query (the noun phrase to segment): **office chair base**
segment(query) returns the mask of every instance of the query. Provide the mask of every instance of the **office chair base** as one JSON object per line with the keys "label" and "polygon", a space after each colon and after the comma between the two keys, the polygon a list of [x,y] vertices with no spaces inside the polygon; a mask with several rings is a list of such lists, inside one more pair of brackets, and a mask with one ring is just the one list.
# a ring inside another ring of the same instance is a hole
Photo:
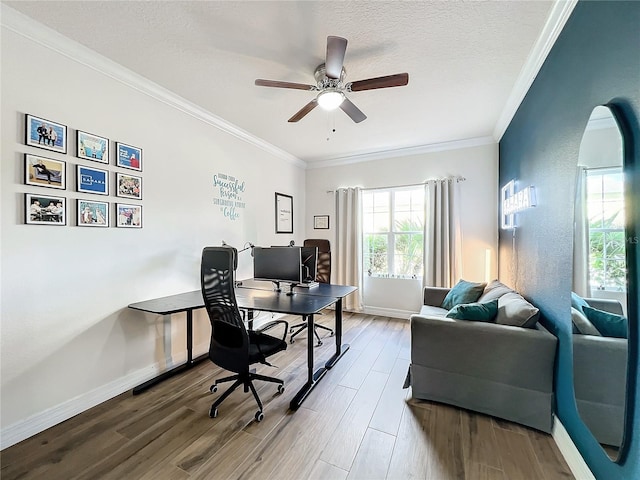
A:
{"label": "office chair base", "polygon": [[[293,344],[295,342],[294,337],[296,336],[307,328],[307,323],[303,323],[292,326],[290,329],[290,333],[292,333],[290,340],[290,344]],[[326,330],[330,332],[330,336],[334,336],[334,331],[330,328],[320,324],[314,324],[314,334],[317,340],[317,346],[321,346],[323,343],[321,339],[318,334],[317,329],[321,329]],[[299,329],[294,332],[295,328]]]}
{"label": "office chair base", "polygon": [[256,421],[260,422],[264,417],[263,411],[264,407],[253,384],[254,379],[279,384],[277,389],[279,394],[283,393],[285,389],[283,380],[273,377],[266,376],[255,373],[255,368],[248,372],[231,376],[216,380],[210,388],[210,393],[216,393],[218,384],[226,382],[235,381],[210,407],[209,416],[215,419],[218,415],[218,407],[235,389],[242,385],[245,392],[251,391],[259,408],[255,415]]}

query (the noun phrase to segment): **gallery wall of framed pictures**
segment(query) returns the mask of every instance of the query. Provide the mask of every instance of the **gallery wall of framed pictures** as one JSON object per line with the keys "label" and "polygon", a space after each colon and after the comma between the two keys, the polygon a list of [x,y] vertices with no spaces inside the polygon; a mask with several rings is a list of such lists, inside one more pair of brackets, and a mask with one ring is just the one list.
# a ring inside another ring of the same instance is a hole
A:
{"label": "gallery wall of framed pictures", "polygon": [[[143,176],[119,171],[112,167],[143,172],[143,153],[142,148],[118,141],[112,142],[109,138],[76,128],[75,133],[75,169],[70,164],[70,170],[75,170],[75,192],[90,196],[75,199],[75,226],[108,228],[112,225],[122,228],[142,228],[142,205],[137,203],[108,202],[93,195],[107,197],[112,195],[134,201],[142,201]],[[67,161],[24,151],[24,185],[62,190],[67,190]],[[68,127],[61,123],[30,114],[25,114],[25,145],[64,155],[68,155]],[[67,198],[38,192],[25,192],[25,225],[66,225],[69,215]]]}

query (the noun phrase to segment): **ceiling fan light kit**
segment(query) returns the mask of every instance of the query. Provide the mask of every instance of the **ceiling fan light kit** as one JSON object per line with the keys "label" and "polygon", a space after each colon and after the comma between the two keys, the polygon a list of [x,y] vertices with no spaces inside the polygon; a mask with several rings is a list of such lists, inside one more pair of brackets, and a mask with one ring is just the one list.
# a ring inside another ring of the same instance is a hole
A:
{"label": "ceiling fan light kit", "polygon": [[336,89],[327,89],[320,92],[317,97],[317,101],[320,107],[328,111],[334,110],[338,108],[342,103],[345,98],[344,93]]}
{"label": "ceiling fan light kit", "polygon": [[340,107],[356,124],[368,118],[348,99],[345,92],[352,92],[408,85],[408,74],[404,73],[346,83],[344,83],[346,72],[343,63],[346,51],[347,40],[341,37],[329,36],[327,40],[327,49],[325,63],[318,66],[314,73],[317,85],[310,85],[280,81],[260,79],[255,79],[255,85],[269,87],[295,89],[319,92],[316,98],[312,100],[303,107],[287,121],[291,123],[297,122],[305,116],[318,105],[325,110],[331,111]]}

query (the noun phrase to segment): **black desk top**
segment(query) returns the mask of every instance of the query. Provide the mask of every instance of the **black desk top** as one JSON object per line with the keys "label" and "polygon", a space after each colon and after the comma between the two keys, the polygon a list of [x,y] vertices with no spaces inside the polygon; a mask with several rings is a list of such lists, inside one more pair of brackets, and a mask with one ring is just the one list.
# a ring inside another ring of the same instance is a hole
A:
{"label": "black desk top", "polygon": [[[250,288],[243,285],[235,290],[237,304],[241,308],[299,315],[306,315],[315,314],[334,303],[341,295],[326,295],[307,294],[307,292],[298,292],[299,289],[294,290],[295,295],[288,295],[284,292],[274,292],[271,283],[265,282],[258,282],[265,284],[263,288]],[[200,290],[189,292],[149,300],[130,304],[128,308],[159,314],[168,314],[203,308],[204,301]],[[344,294],[351,293],[356,287],[350,287],[332,286],[343,288],[354,289]],[[337,292],[342,292],[338,288]]]}
{"label": "black desk top", "polygon": [[[358,287],[320,283],[317,285],[309,288],[296,286],[293,290],[297,294],[316,296],[321,296],[338,298],[342,298],[357,290]],[[241,280],[242,284],[236,289],[236,295],[239,289],[256,289],[273,291],[273,286],[272,282],[252,279],[247,279],[245,280]],[[288,286],[284,286],[283,291],[288,288]]]}

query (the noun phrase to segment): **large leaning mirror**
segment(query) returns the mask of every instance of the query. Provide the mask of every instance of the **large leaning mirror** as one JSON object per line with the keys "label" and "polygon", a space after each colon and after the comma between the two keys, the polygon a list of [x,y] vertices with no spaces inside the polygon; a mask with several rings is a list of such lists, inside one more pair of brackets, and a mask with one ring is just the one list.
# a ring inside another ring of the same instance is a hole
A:
{"label": "large leaning mirror", "polygon": [[616,460],[623,436],[627,364],[627,281],[625,255],[625,228],[623,138],[613,114],[608,107],[598,106],[593,110],[580,145],[575,207],[572,311],[574,379],[576,402],[581,418],[612,460]]}

